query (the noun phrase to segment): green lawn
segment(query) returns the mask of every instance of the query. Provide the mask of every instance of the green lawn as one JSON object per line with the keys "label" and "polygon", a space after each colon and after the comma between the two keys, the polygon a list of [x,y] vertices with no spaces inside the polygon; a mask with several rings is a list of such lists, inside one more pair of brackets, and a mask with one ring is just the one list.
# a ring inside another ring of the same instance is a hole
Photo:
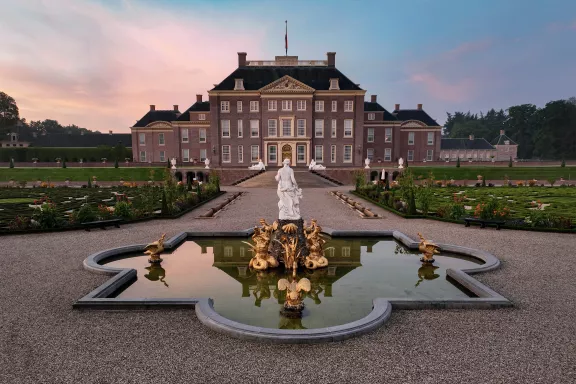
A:
{"label": "green lawn", "polygon": [[98,181],[118,181],[122,178],[126,181],[142,181],[149,180],[151,170],[155,170],[154,177],[155,180],[162,180],[165,168],[143,168],[136,167],[132,168],[8,168],[0,169],[0,181],[7,181],[11,180],[33,182],[39,179],[43,181],[64,181],[68,178],[71,181],[78,181],[87,182],[92,176],[96,176]]}
{"label": "green lawn", "polygon": [[506,167],[496,167],[492,166],[476,167],[463,167],[457,168],[453,162],[449,166],[441,167],[410,167],[415,177],[421,176],[426,178],[431,171],[436,180],[477,180],[477,175],[483,175],[486,180],[504,180],[506,175],[511,180],[532,180],[530,179],[545,180],[553,176],[558,180],[562,177],[566,180],[576,180],[576,167]]}

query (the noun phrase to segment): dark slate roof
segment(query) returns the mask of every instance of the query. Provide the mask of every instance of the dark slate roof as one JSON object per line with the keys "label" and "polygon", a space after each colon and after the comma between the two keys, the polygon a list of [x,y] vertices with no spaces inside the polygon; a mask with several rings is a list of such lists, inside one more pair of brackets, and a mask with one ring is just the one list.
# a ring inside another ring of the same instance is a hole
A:
{"label": "dark slate roof", "polygon": [[374,102],[366,102],[365,100],[364,105],[364,111],[367,112],[384,112],[383,120],[386,121],[396,121],[397,119],[396,117],[389,112],[377,102],[373,103]]}
{"label": "dark slate roof", "polygon": [[62,133],[64,134],[52,134],[40,135],[31,141],[31,146],[38,147],[72,147],[87,148],[101,146],[115,146],[120,143],[129,148],[132,147],[132,134],[85,134],[83,135]]}
{"label": "dark slate roof", "polygon": [[427,114],[424,110],[412,109],[402,109],[400,110],[394,110],[393,113],[397,118],[399,120],[404,121],[413,120],[417,120],[422,122],[428,126],[439,126],[439,124]]}
{"label": "dark slate roof", "polygon": [[490,143],[483,138],[476,138],[472,140],[468,138],[441,138],[441,150],[491,150],[495,149]]}
{"label": "dark slate roof", "polygon": [[491,142],[492,145],[505,145],[504,141],[509,140],[509,145],[517,145],[517,143],[515,142],[506,135],[505,134],[501,134],[503,135],[500,135]]}
{"label": "dark slate roof", "polygon": [[322,66],[246,66],[238,68],[211,90],[234,90],[235,84],[235,79],[243,79],[244,86],[245,90],[257,90],[287,75],[317,90],[329,90],[330,78],[338,78],[340,90],[362,90],[358,86],[338,70],[334,67]]}
{"label": "dark slate roof", "polygon": [[21,125],[14,125],[5,128],[6,135],[0,137],[0,141],[5,140],[10,140],[10,138],[9,134],[12,133],[17,133],[18,137],[18,141],[26,142],[30,142],[34,139],[32,131],[28,128]]}
{"label": "dark slate roof", "polygon": [[209,101],[205,101],[201,102],[196,102],[183,113],[175,120],[180,121],[190,121],[190,116],[189,112],[209,112],[210,110],[210,105]]}
{"label": "dark slate roof", "polygon": [[156,110],[154,111],[150,111],[144,115],[141,119],[137,121],[134,127],[144,127],[153,122],[160,121],[164,121],[168,122],[175,121],[180,114],[180,111],[168,110]]}

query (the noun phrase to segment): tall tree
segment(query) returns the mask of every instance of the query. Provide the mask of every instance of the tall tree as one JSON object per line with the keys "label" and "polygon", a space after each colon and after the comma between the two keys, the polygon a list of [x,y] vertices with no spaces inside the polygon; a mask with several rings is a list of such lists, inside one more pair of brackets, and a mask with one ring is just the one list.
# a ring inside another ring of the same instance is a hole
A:
{"label": "tall tree", "polygon": [[534,104],[522,104],[524,105],[513,106],[508,109],[508,117],[505,122],[506,132],[508,136],[518,144],[518,158],[529,159],[527,158],[532,158],[534,149],[534,136],[537,132],[538,128],[541,124],[541,115],[539,110]]}
{"label": "tall tree", "polygon": [[15,100],[10,96],[5,93],[0,91],[0,130],[5,129],[17,123],[20,119],[19,114],[19,110]]}

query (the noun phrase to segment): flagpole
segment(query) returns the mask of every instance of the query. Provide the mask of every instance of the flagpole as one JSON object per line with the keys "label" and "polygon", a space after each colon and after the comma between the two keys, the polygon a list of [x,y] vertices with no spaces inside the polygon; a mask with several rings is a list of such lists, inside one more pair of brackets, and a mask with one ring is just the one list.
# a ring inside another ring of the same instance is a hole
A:
{"label": "flagpole", "polygon": [[286,27],[285,38],[285,56],[287,56],[288,43],[287,32],[287,19],[285,22]]}

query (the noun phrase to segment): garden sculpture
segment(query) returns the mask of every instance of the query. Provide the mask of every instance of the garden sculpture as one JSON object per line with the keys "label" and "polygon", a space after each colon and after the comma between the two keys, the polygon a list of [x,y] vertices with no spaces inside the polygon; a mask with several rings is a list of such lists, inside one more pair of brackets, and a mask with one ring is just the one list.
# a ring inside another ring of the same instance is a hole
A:
{"label": "garden sculpture", "polygon": [[145,246],[145,251],[144,253],[150,256],[149,260],[147,260],[151,263],[159,263],[163,260],[160,257],[160,253],[164,251],[164,242],[166,235],[164,232],[159,240],[149,244]]}

